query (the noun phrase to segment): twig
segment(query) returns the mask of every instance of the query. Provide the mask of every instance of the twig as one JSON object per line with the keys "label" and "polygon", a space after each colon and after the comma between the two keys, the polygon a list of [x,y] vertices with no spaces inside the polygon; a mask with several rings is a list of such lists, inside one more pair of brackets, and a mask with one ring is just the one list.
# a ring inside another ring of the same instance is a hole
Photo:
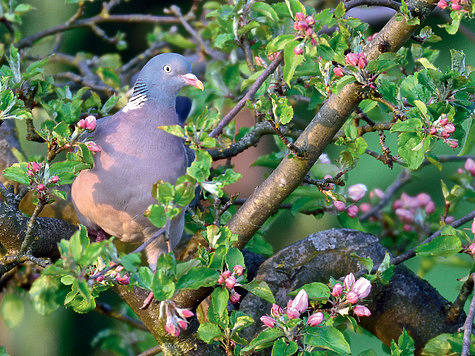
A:
{"label": "twig", "polygon": [[259,76],[246,94],[221,120],[215,129],[212,130],[210,134],[211,137],[216,137],[232,120],[240,111],[245,105],[248,100],[253,100],[254,96],[257,91],[268,77],[271,74],[277,69],[278,65],[282,62],[283,58],[283,53],[281,52]]}
{"label": "twig", "polygon": [[[471,338],[473,323],[475,315],[475,298],[474,299],[473,297],[470,305],[469,312],[466,318],[464,325],[463,324],[464,334],[463,339],[461,356],[469,356],[470,354],[470,350]],[[470,279],[475,279],[475,273],[470,274]]]}
{"label": "twig", "polygon": [[34,126],[33,121],[31,118],[27,118],[26,121],[27,132],[26,139],[30,141],[38,142],[43,143],[44,141],[44,139],[39,135]]}
{"label": "twig", "polygon": [[365,153],[373,157],[387,165],[391,165],[390,168],[392,168],[392,162],[395,162],[399,164],[402,164],[403,162],[394,158],[395,157],[390,157],[391,159],[390,163],[388,163],[388,160],[386,156],[382,154],[380,154],[374,151],[367,149],[366,148]]}
{"label": "twig", "polygon": [[[370,125],[360,126],[356,129],[358,129],[358,136],[362,136],[367,133],[372,132],[374,132],[382,130],[390,130],[394,124],[393,122],[386,122],[382,123],[379,123],[374,125]],[[339,140],[338,139],[346,136],[343,130],[341,130],[334,136],[333,141]]]}
{"label": "twig", "polygon": [[395,192],[399,190],[403,185],[410,181],[411,177],[409,169],[403,169],[399,175],[393,183],[385,190],[385,194],[377,204],[368,212],[360,216],[360,221],[364,221],[371,217],[375,215],[385,207],[390,201]]}
{"label": "twig", "polygon": [[146,61],[150,58],[157,54],[156,51],[161,48],[165,46],[167,44],[164,42],[155,42],[148,48],[144,51],[133,58],[122,66],[120,72],[125,74],[130,72],[133,68],[137,67],[142,63]]}
{"label": "twig", "polygon": [[447,314],[447,320],[453,322],[457,320],[462,312],[464,308],[467,299],[472,292],[474,285],[474,281],[470,275],[462,286],[458,295],[456,299],[452,305],[451,305],[449,310]]}
{"label": "twig", "polygon": [[370,95],[369,97],[370,99],[378,102],[381,103],[387,107],[394,113],[393,122],[397,122],[397,119],[401,119],[406,117],[404,113],[399,110],[396,106],[386,99],[378,95]]}
{"label": "twig", "polygon": [[171,13],[175,15],[181,23],[187,32],[197,41],[200,46],[201,50],[205,53],[218,60],[224,60],[225,56],[221,53],[210,48],[203,39],[193,28],[183,16],[179,7],[175,5],[171,5],[169,9]]}
{"label": "twig", "polygon": [[136,356],[151,356],[159,354],[162,350],[161,346],[159,345],[156,346],[141,353]]}
{"label": "twig", "polygon": [[364,112],[358,107],[355,110],[355,111],[357,114],[357,119],[362,120],[363,120],[368,124],[374,126],[376,123]]}
{"label": "twig", "polygon": [[99,302],[96,301],[95,311],[99,313],[123,322],[124,322],[133,327],[141,330],[148,331],[148,330],[142,322],[131,317],[125,314],[120,313],[113,310],[111,306],[105,303]]}
{"label": "twig", "polygon": [[394,159],[391,155],[390,153],[390,149],[388,147],[385,142],[386,138],[382,130],[378,130],[379,140],[380,145],[382,149],[383,154],[385,159],[385,164],[387,164],[389,168],[393,169],[393,163]]}
{"label": "twig", "polygon": [[[419,244],[415,247],[400,255],[392,259],[391,263],[396,265],[409,259],[415,256],[417,247],[423,244],[428,243],[440,235],[442,229],[439,229],[425,240]],[[450,226],[455,228],[468,222],[475,218],[475,209],[472,212],[450,224]]]}
{"label": "twig", "polygon": [[57,79],[66,79],[71,81],[82,86],[88,87],[93,90],[99,92],[103,92],[108,95],[112,95],[117,91],[111,87],[104,85],[100,85],[93,82],[77,74],[70,72],[63,72],[53,75]]}
{"label": "twig", "polygon": [[287,139],[277,126],[273,120],[274,119],[270,119],[266,121],[268,121],[275,132],[279,137],[284,144],[291,152],[293,154],[299,157],[304,157],[305,155],[305,151],[298,147],[297,147],[291,142]]}
{"label": "twig", "polygon": [[36,220],[38,216],[41,212],[46,204],[44,200],[40,198],[39,198],[37,204],[31,217],[30,217],[24,239],[21,245],[20,252],[19,250],[18,256],[22,256],[25,255],[30,248],[34,240],[33,234],[33,230]]}
{"label": "twig", "polygon": [[401,5],[399,2],[391,0],[349,0],[351,1],[344,2],[345,7],[346,11],[347,11],[355,7],[362,6],[378,6],[387,7],[395,10],[398,11]]}

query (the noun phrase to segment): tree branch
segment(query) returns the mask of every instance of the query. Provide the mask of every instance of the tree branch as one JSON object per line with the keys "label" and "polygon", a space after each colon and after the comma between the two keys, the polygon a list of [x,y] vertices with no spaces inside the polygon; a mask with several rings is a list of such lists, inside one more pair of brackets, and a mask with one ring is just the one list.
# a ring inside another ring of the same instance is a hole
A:
{"label": "tree branch", "polygon": [[[462,349],[461,356],[468,356],[470,355],[470,351],[471,339],[473,323],[475,315],[475,298],[472,298],[468,315],[463,326],[464,332]],[[474,280],[475,279],[475,275],[473,272],[470,276],[470,279]]]}
{"label": "tree branch", "polygon": [[398,11],[401,5],[401,3],[396,1],[390,0],[351,0],[344,3],[346,11],[348,11],[353,8],[355,7],[362,6],[376,6],[387,7],[395,10]]}

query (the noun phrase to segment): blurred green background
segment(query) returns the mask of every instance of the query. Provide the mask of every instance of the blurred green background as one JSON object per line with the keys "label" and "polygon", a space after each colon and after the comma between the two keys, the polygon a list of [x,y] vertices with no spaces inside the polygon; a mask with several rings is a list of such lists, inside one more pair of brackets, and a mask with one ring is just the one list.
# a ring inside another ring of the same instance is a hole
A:
{"label": "blurred green background", "polygon": [[[120,331],[117,335],[123,342],[140,344],[138,351],[154,346],[154,341],[143,333],[138,338],[120,323],[96,313],[81,315],[68,310],[60,310],[47,317],[40,317],[30,306],[24,294],[24,312],[22,322],[14,329],[8,329],[0,317],[0,345],[4,345],[9,353],[16,356],[98,355],[108,354],[92,347],[90,342],[103,330],[111,327]],[[471,262],[467,255],[456,259],[438,259],[433,261],[413,259],[407,265],[428,280],[447,300],[454,301],[461,284],[456,280],[467,275]],[[298,215],[294,217],[288,212],[282,212],[266,235],[266,239],[270,242],[276,251],[314,232],[340,226],[335,217],[327,214],[324,218],[318,219],[311,216]],[[31,0],[26,2],[31,4],[37,9],[25,18],[22,31],[25,36],[64,22],[75,12],[76,4],[65,4],[63,0]],[[349,180],[347,184],[365,183],[369,190],[379,188],[383,190],[392,183],[400,172],[400,167],[396,166],[391,170],[372,157],[364,156],[356,168],[348,174]],[[428,166],[420,170],[405,190],[410,196],[422,192],[429,193],[438,207],[443,206],[443,199],[440,187],[440,180],[447,181],[450,175],[464,165],[460,163],[445,164],[442,173],[433,166]],[[75,29],[64,34],[63,43],[59,51],[71,54],[82,51],[98,54],[117,51],[113,46],[98,38],[88,29]],[[449,48],[465,51],[468,64],[474,65],[475,47],[465,36],[458,34],[451,36],[436,26],[443,21],[438,17],[433,17],[429,23],[443,41],[432,45],[442,51],[436,65],[443,67],[450,65]],[[115,8],[113,13],[139,13],[159,15],[163,14],[163,9],[171,4],[177,4],[185,14],[190,5],[190,1],[161,1],[157,2],[132,0]],[[124,62],[146,48],[145,34],[153,29],[152,25],[120,24],[121,31],[125,32],[129,46],[121,55]],[[355,353],[371,348],[378,354],[386,354],[384,348],[376,338],[362,331],[360,336],[351,335],[352,349]],[[371,150],[380,151],[377,133],[365,135]],[[42,46],[37,46],[37,54],[46,54],[51,47],[52,38],[48,38]],[[28,154],[35,154],[41,145],[23,142],[23,147]],[[86,16],[96,14],[101,6],[100,2],[87,5]],[[111,292],[107,292],[101,299],[108,303],[119,304],[116,296]],[[105,24],[100,26],[112,36],[120,26],[114,24]],[[297,114],[304,120],[311,120],[315,112],[302,109]],[[451,154],[453,150],[439,143],[436,153]],[[338,155],[338,148],[330,147],[326,153],[334,160]],[[460,216],[465,212],[473,209],[473,206],[462,205],[455,215]],[[397,144],[388,136],[387,144],[395,153]],[[473,32],[475,26],[466,24]]]}

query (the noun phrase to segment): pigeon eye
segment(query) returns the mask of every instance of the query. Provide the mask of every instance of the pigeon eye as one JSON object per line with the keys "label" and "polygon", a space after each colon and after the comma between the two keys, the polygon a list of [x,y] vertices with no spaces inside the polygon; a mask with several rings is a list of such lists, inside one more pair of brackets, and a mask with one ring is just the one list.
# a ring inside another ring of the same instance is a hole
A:
{"label": "pigeon eye", "polygon": [[163,69],[166,73],[170,73],[172,70],[171,66],[169,65],[165,65],[163,68]]}

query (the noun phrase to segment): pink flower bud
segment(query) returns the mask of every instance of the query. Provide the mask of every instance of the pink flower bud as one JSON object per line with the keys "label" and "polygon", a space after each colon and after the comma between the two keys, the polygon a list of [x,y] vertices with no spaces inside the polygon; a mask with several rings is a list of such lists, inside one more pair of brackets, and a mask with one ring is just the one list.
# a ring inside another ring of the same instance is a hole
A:
{"label": "pink flower bud", "polygon": [[343,77],[344,76],[344,72],[342,68],[338,67],[334,67],[333,70],[334,74],[339,77]]}
{"label": "pink flower bud", "polygon": [[86,123],[84,119],[82,119],[77,122],[77,127],[80,129],[85,129],[86,127]]}
{"label": "pink flower bud", "polygon": [[444,127],[445,126],[448,124],[448,120],[446,115],[444,114],[440,116],[439,122],[440,126]]}
{"label": "pink flower bud", "polygon": [[274,327],[275,323],[275,320],[272,318],[268,316],[262,316],[260,319],[264,325],[265,323],[265,325],[270,328]]}
{"label": "pink flower bud", "polygon": [[414,215],[411,211],[406,209],[401,208],[395,210],[396,215],[398,216],[400,220],[406,223],[410,223],[409,224],[414,222]]}
{"label": "pink flower bud", "polygon": [[33,161],[28,163],[28,167],[35,173],[37,173],[41,170],[42,164],[40,164],[36,162]]}
{"label": "pink flower bud", "polygon": [[448,224],[450,224],[454,222],[455,220],[456,219],[452,216],[447,216],[445,219],[445,223]]}
{"label": "pink flower bud", "polygon": [[375,34],[370,35],[367,39],[368,42],[372,41],[376,36],[378,33],[378,32],[373,33]]}
{"label": "pink flower bud", "polygon": [[471,225],[471,231],[474,235],[475,233],[475,218],[474,218]]}
{"label": "pink flower bud", "polygon": [[100,283],[104,281],[105,277],[102,275],[96,278],[96,282]]}
{"label": "pink flower bud", "polygon": [[227,270],[223,272],[222,275],[225,279],[230,277],[232,273],[230,272],[232,271]]}
{"label": "pink flower bud", "polygon": [[298,21],[302,21],[305,20],[305,14],[301,12],[297,12],[295,15],[295,19]]}
{"label": "pink flower bud", "polygon": [[308,25],[309,26],[313,27],[315,23],[315,20],[313,16],[307,16],[306,21],[306,22]]}
{"label": "pink flower bud", "polygon": [[292,307],[294,308],[301,313],[305,311],[308,307],[308,296],[307,292],[303,289],[301,289],[298,293],[295,298],[292,302]]}
{"label": "pink flower bud", "polygon": [[455,131],[455,127],[453,123],[447,123],[444,128],[445,132],[449,133],[453,133]]}
{"label": "pink flower bud", "polygon": [[93,115],[89,115],[89,116],[85,118],[85,128],[90,131],[93,131],[96,127],[96,119]]}
{"label": "pink flower bud", "polygon": [[95,143],[91,141],[87,142],[86,141],[86,145],[88,149],[88,150],[94,153],[102,151],[101,150],[101,148]]}
{"label": "pink flower bud", "polygon": [[455,11],[463,9],[461,8],[463,7],[459,4],[453,2],[451,5],[451,9]]}
{"label": "pink flower bud", "polygon": [[44,184],[38,184],[37,189],[39,191],[44,191],[46,188]]}
{"label": "pink flower bud", "polygon": [[345,210],[346,208],[346,204],[344,202],[340,201],[334,201],[333,204],[336,209],[336,210],[341,212]]}
{"label": "pink flower bud", "polygon": [[337,284],[333,287],[332,294],[334,297],[338,297],[341,296],[343,288],[341,284],[337,283],[339,284]]}
{"label": "pink flower bud", "polygon": [[296,319],[300,317],[300,312],[294,308],[288,307],[287,308],[286,313],[288,318],[291,319]]}
{"label": "pink flower bud", "polygon": [[180,319],[179,321],[178,319],[178,323],[179,327],[183,330],[186,330],[187,329],[187,325],[188,323],[184,320]]}
{"label": "pink flower bud", "polygon": [[307,322],[309,325],[313,327],[319,325],[323,320],[323,313],[319,312],[313,314],[308,318]]}
{"label": "pink flower bud", "polygon": [[235,265],[233,269],[233,273],[238,276],[241,276],[242,275],[244,270],[243,266],[239,265]]}
{"label": "pink flower bud", "polygon": [[271,309],[271,315],[276,317],[282,315],[283,313],[283,311],[281,307],[274,303]]}
{"label": "pink flower bud", "polygon": [[180,332],[180,328],[171,321],[171,319],[167,318],[167,321],[165,326],[165,330],[170,334],[175,337],[179,336]]}
{"label": "pink flower bud", "polygon": [[408,224],[404,224],[403,226],[403,230],[407,232],[412,231],[413,229],[413,227],[412,226]]}
{"label": "pink flower bud", "polygon": [[437,134],[437,130],[436,127],[432,126],[430,129],[429,133],[431,134],[429,135],[433,135]]}
{"label": "pink flower bud", "polygon": [[235,304],[239,302],[241,298],[241,295],[236,292],[233,289],[230,294],[230,298],[229,299],[231,303]]}
{"label": "pink flower bud", "polygon": [[[379,197],[377,198],[382,199],[384,197],[384,193],[381,189],[377,188],[376,188],[370,193],[370,198],[374,198],[374,196]],[[374,194],[371,195],[371,193],[372,193]]]}
{"label": "pink flower bud", "polygon": [[431,201],[425,206],[425,210],[427,214],[432,214],[435,210],[435,205],[433,201]]}
{"label": "pink flower bud", "polygon": [[367,63],[368,63],[365,55],[364,52],[360,52],[358,56],[359,56],[358,63],[358,67],[362,69],[366,67]]}
{"label": "pink flower bud", "polygon": [[404,207],[407,208],[412,208],[416,209],[418,208],[420,204],[418,199],[416,197],[412,197],[405,193],[402,193],[401,195],[401,199]]}
{"label": "pink flower bud", "polygon": [[362,199],[365,195],[367,191],[367,187],[363,184],[359,183],[361,184],[356,184],[349,187],[348,190],[348,195],[350,199],[356,202]]}
{"label": "pink flower bud", "polygon": [[317,43],[316,39],[313,37],[312,36],[311,43],[314,47]]}
{"label": "pink flower bud", "polygon": [[273,61],[281,52],[280,50],[279,52],[273,53],[268,55],[268,59],[271,61]]}
{"label": "pink flower bud", "polygon": [[304,44],[303,42],[299,44],[294,48],[294,53],[297,57],[297,55],[302,55],[304,51]]}
{"label": "pink flower bud", "polygon": [[184,318],[188,318],[194,316],[194,314],[191,310],[184,308],[176,308],[177,311],[180,316]]}
{"label": "pink flower bud", "polygon": [[350,205],[347,210],[347,213],[349,217],[354,218],[357,216],[359,209],[356,205]]}
{"label": "pink flower bud", "polygon": [[438,7],[442,9],[444,9],[448,7],[448,3],[444,0],[439,0],[437,4]]}
{"label": "pink flower bud", "polygon": [[349,273],[344,279],[343,285],[345,289],[346,290],[350,290],[353,285],[355,282],[355,278],[353,274],[354,273]]}
{"label": "pink flower bud", "polygon": [[367,203],[363,203],[360,205],[360,209],[362,213],[366,213],[370,211],[371,209],[371,204]]}
{"label": "pink flower bud", "polygon": [[225,279],[222,274],[221,274],[218,279],[217,282],[219,284],[223,284],[225,283]]}
{"label": "pink flower bud", "polygon": [[225,283],[227,288],[231,289],[234,288],[234,287],[236,283],[236,278],[234,276],[230,276],[230,277],[226,279]]}
{"label": "pink flower bud", "polygon": [[360,299],[362,299],[368,296],[371,290],[371,282],[366,279],[362,277],[361,276],[353,285],[351,291],[356,293]]}
{"label": "pink flower bud", "polygon": [[397,201],[396,199],[393,203],[393,209],[395,210],[399,208],[402,208],[403,206],[403,204],[401,200],[399,198]]}
{"label": "pink flower bud", "polygon": [[130,281],[130,277],[126,274],[123,276],[119,276],[121,275],[116,276],[116,279],[118,283],[124,285],[128,285]]}
{"label": "pink flower bud", "polygon": [[464,170],[462,168],[458,168],[457,171],[458,174],[464,174]]}
{"label": "pink flower bud", "polygon": [[312,35],[314,32],[312,28],[307,28],[305,31],[305,35],[308,36],[312,36]]}
{"label": "pink flower bud", "polygon": [[470,244],[468,248],[469,248],[473,256],[475,253],[475,243],[471,243],[473,244]]}
{"label": "pink flower bud", "polygon": [[370,310],[366,307],[361,305],[356,305],[353,310],[354,314],[358,316],[366,316],[366,317],[371,315],[371,314]]}
{"label": "pink flower bud", "polygon": [[55,175],[56,176],[52,176],[50,179],[50,182],[55,183],[57,183],[59,181],[59,177]]}
{"label": "pink flower bud", "polygon": [[433,200],[431,198],[428,194],[424,193],[421,193],[416,196],[418,197],[416,197],[419,203],[420,207],[422,207],[426,205]]}
{"label": "pink flower bud", "polygon": [[464,168],[473,176],[475,176],[475,161],[473,159],[469,158],[465,161]]}
{"label": "pink flower bud", "polygon": [[262,58],[258,56],[255,56],[254,58],[257,66],[262,67],[266,67],[266,64]]}
{"label": "pink flower bud", "polygon": [[450,140],[448,140],[446,141],[449,146],[449,147],[454,148],[454,149],[458,147],[458,141],[454,139]]}
{"label": "pink flower bud", "polygon": [[358,300],[358,294],[352,291],[351,291],[347,293],[346,298],[349,303],[353,304],[357,302]]}
{"label": "pink flower bud", "polygon": [[440,134],[444,139],[446,139],[450,137],[450,134],[444,131],[441,131]]}
{"label": "pink flower bud", "polygon": [[349,65],[356,66],[358,63],[359,58],[358,54],[350,52],[350,53],[347,54],[345,58],[345,63]]}
{"label": "pink flower bud", "polygon": [[33,177],[34,175],[34,174],[33,170],[29,169],[31,170],[28,170],[27,174],[28,176]]}

